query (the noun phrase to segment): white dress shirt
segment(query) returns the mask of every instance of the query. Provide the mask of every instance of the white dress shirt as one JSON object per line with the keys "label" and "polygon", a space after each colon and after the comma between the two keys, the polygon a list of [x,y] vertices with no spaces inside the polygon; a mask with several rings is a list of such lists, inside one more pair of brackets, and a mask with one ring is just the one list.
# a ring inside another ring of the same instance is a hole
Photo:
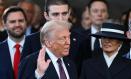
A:
{"label": "white dress shirt", "polygon": [[[91,37],[91,49],[94,50],[94,43],[96,39],[95,37]],[[94,28],[96,27],[92,25],[91,28],[91,34],[96,34],[94,33],[98,32],[98,29]]]}
{"label": "white dress shirt", "polygon": [[[58,58],[47,48],[46,47],[46,51],[50,58],[52,63],[53,63],[54,66],[58,75],[59,79],[60,79],[59,67],[57,62]],[[66,75],[67,79],[70,79],[68,72],[64,63],[63,58],[61,58],[62,62],[62,65]],[[41,79],[44,74],[41,76],[39,75],[37,71],[35,71],[35,76],[37,79]]]}
{"label": "white dress shirt", "polygon": [[108,67],[109,68],[117,54],[119,53],[117,52],[116,52],[111,56],[109,57],[104,51],[103,53],[104,57],[107,65]]}
{"label": "white dress shirt", "polygon": [[129,53],[129,57],[131,60],[131,47]]}
{"label": "white dress shirt", "polygon": [[[9,47],[10,57],[11,55],[12,67],[14,62],[14,57],[16,49],[15,47],[16,43],[17,42],[15,42],[9,37],[8,36],[7,41]],[[24,39],[19,43],[20,45],[20,53],[22,53],[23,46],[25,41],[25,36]]]}

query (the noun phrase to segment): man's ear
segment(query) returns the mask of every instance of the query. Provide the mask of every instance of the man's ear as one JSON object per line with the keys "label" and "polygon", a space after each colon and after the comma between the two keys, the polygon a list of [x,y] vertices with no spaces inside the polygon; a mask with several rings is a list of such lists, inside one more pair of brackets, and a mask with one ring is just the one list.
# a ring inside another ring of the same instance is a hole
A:
{"label": "man's ear", "polygon": [[47,12],[44,12],[44,16],[46,20],[49,20],[49,16],[48,16]]}
{"label": "man's ear", "polygon": [[5,29],[7,29],[7,26],[5,22],[3,20],[2,23]]}
{"label": "man's ear", "polygon": [[69,17],[71,13],[71,9],[69,9]]}
{"label": "man's ear", "polygon": [[51,41],[46,40],[45,43],[47,47],[51,47]]}

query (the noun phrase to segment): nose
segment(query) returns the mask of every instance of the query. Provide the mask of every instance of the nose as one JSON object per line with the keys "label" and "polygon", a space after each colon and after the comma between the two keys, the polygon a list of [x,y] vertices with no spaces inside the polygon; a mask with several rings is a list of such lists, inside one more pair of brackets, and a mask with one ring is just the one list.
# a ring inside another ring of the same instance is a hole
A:
{"label": "nose", "polygon": [[110,42],[110,39],[108,38],[106,38],[104,39],[106,43]]}
{"label": "nose", "polygon": [[64,17],[61,13],[59,16],[59,20],[62,21],[64,20]]}
{"label": "nose", "polygon": [[16,26],[19,26],[20,24],[20,22],[16,21]]}
{"label": "nose", "polygon": [[99,11],[98,14],[99,17],[102,17],[102,11]]}
{"label": "nose", "polygon": [[67,38],[66,40],[66,44],[70,45],[70,38]]}

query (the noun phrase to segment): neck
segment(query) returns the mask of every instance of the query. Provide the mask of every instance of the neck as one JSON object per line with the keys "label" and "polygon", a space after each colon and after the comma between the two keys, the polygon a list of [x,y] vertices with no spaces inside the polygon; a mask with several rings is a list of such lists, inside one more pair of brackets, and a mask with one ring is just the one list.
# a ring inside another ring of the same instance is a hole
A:
{"label": "neck", "polygon": [[15,38],[9,35],[10,39],[11,39],[17,43],[20,43],[24,38],[24,36],[23,36],[19,38]]}
{"label": "neck", "polygon": [[94,28],[95,28],[100,31],[102,25],[100,25],[92,24]]}

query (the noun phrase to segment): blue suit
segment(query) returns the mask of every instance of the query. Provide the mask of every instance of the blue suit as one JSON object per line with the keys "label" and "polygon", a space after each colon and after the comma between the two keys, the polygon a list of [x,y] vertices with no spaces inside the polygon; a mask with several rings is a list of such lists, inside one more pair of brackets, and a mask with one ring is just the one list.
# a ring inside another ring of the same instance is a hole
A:
{"label": "blue suit", "polygon": [[[5,41],[0,44],[0,79],[14,79],[14,73],[12,65],[10,53],[8,45],[7,40]],[[26,39],[25,41],[21,55],[21,60],[26,56],[30,54],[31,54],[30,47],[28,44],[28,40]]]}

